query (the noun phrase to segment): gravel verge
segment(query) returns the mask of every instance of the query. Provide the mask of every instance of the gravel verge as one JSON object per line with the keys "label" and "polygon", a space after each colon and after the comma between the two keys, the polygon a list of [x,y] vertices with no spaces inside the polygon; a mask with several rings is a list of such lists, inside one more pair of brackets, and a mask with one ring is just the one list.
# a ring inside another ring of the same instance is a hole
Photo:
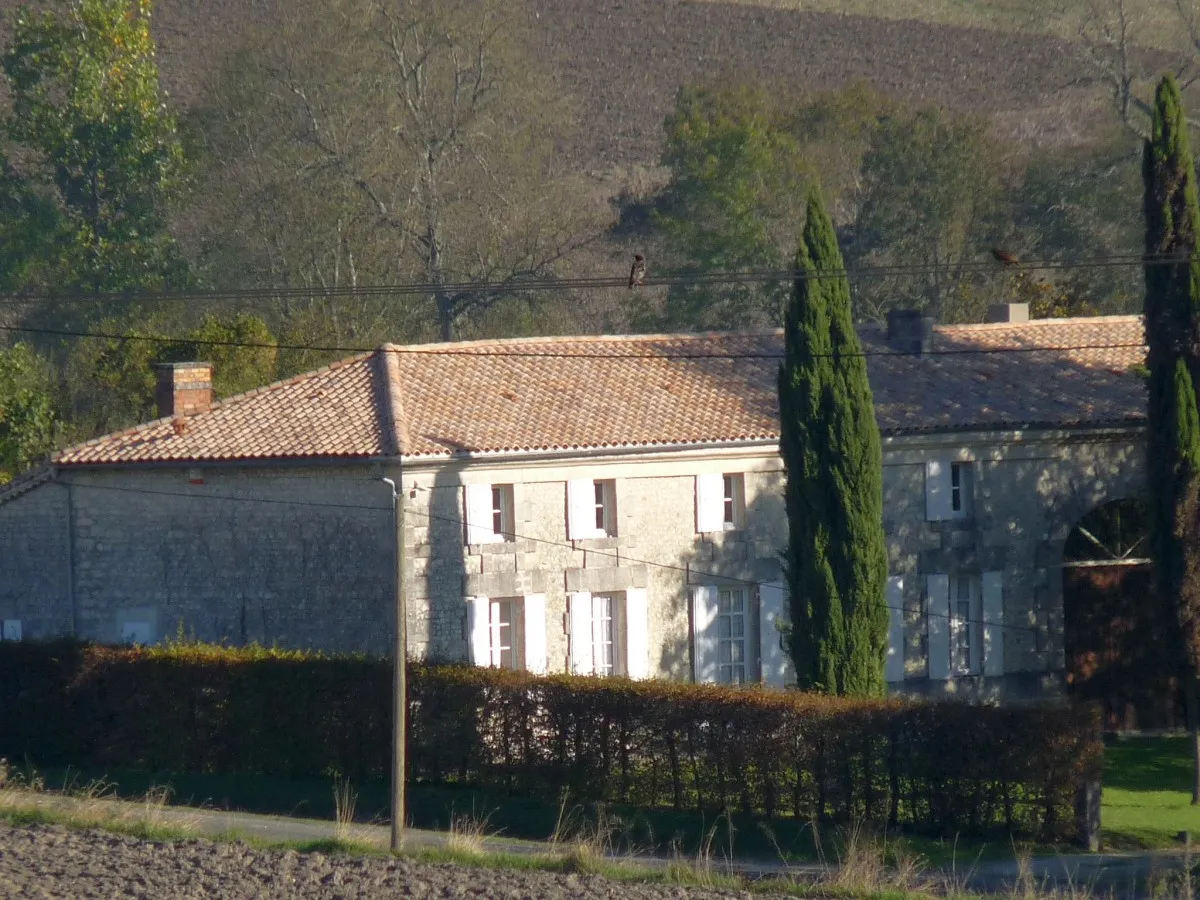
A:
{"label": "gravel verge", "polygon": [[78,831],[51,825],[16,827],[0,824],[0,897],[15,898],[229,898],[303,897],[348,900],[397,897],[496,900],[599,900],[603,898],[703,900],[752,896],[748,893],[688,887],[617,882],[598,876],[481,868],[378,857],[352,857],[279,850],[257,850],[245,844],[191,840],[175,842],[148,841],[100,831]]}

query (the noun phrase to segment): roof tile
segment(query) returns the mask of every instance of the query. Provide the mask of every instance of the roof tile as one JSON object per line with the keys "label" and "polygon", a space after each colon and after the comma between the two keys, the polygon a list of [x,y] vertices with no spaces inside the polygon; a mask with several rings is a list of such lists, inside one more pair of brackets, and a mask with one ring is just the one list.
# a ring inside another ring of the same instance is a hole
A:
{"label": "roof tile", "polygon": [[[215,403],[210,411],[189,417],[182,435],[165,418],[62,451],[55,460],[60,465],[128,462],[391,456],[401,447],[406,458],[449,456],[457,452],[486,453],[770,440],[779,437],[776,379],[783,351],[781,331],[549,338],[383,347],[317,371]],[[937,327],[933,354],[918,357],[889,351],[881,327],[865,325],[861,330],[881,430],[891,434],[990,427],[1127,424],[1144,420],[1144,386],[1129,370],[1145,360],[1141,317],[1122,316]]]}

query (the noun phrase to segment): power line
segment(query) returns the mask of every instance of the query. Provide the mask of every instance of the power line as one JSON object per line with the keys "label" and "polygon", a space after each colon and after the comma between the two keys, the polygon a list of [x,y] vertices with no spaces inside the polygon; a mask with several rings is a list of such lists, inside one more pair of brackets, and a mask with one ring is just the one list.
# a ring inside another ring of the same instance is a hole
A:
{"label": "power line", "polygon": [[[159,336],[0,325],[0,332],[33,334],[78,339],[94,339],[250,349],[264,349],[355,354],[378,352],[418,355],[445,356],[476,356],[496,358],[596,359],[655,359],[676,360],[699,359],[784,359],[784,352],[705,353],[669,352],[663,353],[539,352],[499,348],[494,344],[488,348],[448,347],[438,344],[381,347],[295,344],[206,339],[196,339],[180,336]],[[921,356],[986,355],[990,354],[1089,351],[1120,349],[1144,349],[1144,342],[1118,342],[1101,344],[1090,344],[930,349],[921,352]],[[884,350],[865,350],[858,353],[813,354],[820,358],[853,358],[883,356],[906,356],[914,355],[888,349]],[[577,340],[588,340],[589,336],[579,336]],[[632,339],[640,339],[639,335],[627,335]],[[729,336],[737,336],[738,332],[729,332]]]}
{"label": "power line", "polygon": [[[233,301],[238,300],[332,298],[383,298],[445,294],[515,293],[589,289],[628,288],[628,276],[617,277],[517,278],[498,281],[440,282],[403,282],[394,284],[301,287],[87,293],[82,291],[34,292],[0,297],[0,305],[21,305],[49,301],[64,303],[86,303],[108,300],[163,302],[186,300]],[[1122,268],[1183,264],[1191,261],[1189,254],[1149,257],[1143,254],[1112,254],[1094,257],[1027,260],[1001,266],[993,260],[942,265],[910,264],[853,267],[817,272],[799,272],[794,269],[714,273],[685,273],[645,278],[644,287],[723,285],[803,280],[877,278],[942,274],[959,275],[998,273],[1008,271],[1059,271],[1079,269]]]}
{"label": "power line", "polygon": [[[349,510],[361,510],[391,513],[391,506],[371,506],[359,504],[326,503],[314,501],[225,495],[196,492],[164,491],[149,489],[101,485],[65,480],[58,483],[80,488],[173,497],[187,499],[202,499]],[[683,566],[642,559],[588,547],[587,553],[630,563],[683,573],[690,580],[693,576],[723,582],[758,588],[769,587],[770,583],[711,572]],[[961,619],[953,615],[934,612],[926,609],[921,612],[923,616],[1036,634],[1065,634],[1062,629],[1046,628],[987,622],[981,619]],[[539,538],[512,532],[513,539],[573,550],[581,549],[570,542]],[[406,514],[413,514],[431,521],[442,521],[466,529],[466,523],[463,519],[416,510],[406,509]],[[374,483],[374,479],[340,479],[352,483]],[[907,613],[907,608],[886,605],[886,609]]]}

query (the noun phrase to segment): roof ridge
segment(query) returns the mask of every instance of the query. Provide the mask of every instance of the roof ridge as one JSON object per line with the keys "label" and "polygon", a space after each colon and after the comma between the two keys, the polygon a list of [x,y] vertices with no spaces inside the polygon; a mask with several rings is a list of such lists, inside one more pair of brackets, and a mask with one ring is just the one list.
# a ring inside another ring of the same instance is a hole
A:
{"label": "roof ridge", "polygon": [[1066,324],[1075,325],[1130,323],[1143,320],[1141,314],[1122,314],[1118,315],[1077,317],[1052,317],[1032,319],[1022,322],[961,323],[949,324],[935,324],[935,330],[939,332],[954,331],[981,331],[1022,329],[1032,327],[1061,326]]}
{"label": "roof ridge", "polygon": [[384,343],[376,352],[381,383],[380,393],[382,402],[380,411],[384,426],[382,430],[386,441],[390,442],[391,454],[398,457],[403,456],[405,449],[409,446],[408,425],[403,406],[400,370],[397,350],[399,345]]}
{"label": "roof ridge", "polygon": [[476,348],[480,347],[564,343],[646,342],[654,341],[709,340],[716,338],[776,336],[782,334],[783,328],[732,330],[712,330],[701,332],[683,332],[539,336],[420,343],[416,344],[387,344],[383,346],[392,353],[436,353],[452,348]]}

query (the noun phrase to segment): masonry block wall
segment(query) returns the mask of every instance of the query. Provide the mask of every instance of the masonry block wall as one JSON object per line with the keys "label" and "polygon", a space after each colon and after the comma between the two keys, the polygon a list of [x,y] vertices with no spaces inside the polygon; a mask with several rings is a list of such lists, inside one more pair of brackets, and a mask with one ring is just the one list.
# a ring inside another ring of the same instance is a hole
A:
{"label": "masonry block wall", "polygon": [[19,622],[23,639],[36,639],[71,632],[72,619],[67,572],[68,533],[67,492],[54,484],[44,484],[0,505],[0,630],[4,621]]}
{"label": "masonry block wall", "polygon": [[[388,654],[394,609],[391,492],[378,476],[400,472],[365,463],[340,466],[69,471],[0,505],[0,619],[19,619],[27,639],[73,632],[102,641],[170,637],[179,629],[199,639]],[[546,651],[552,672],[568,668],[567,595],[574,591],[608,592],[647,589],[651,673],[684,680],[693,674],[689,585],[781,581],[780,555],[786,540],[782,465],[772,447],[735,453],[647,454],[638,459],[609,456],[567,463],[412,465],[403,470],[411,655],[458,661],[468,660],[467,598],[546,594]],[[1142,444],[1135,434],[1113,432],[1072,438],[1061,433],[990,438],[893,438],[886,440],[884,482],[890,576],[904,576],[904,680],[892,686],[899,692],[1023,700],[1062,691],[1062,549],[1069,532],[1085,514],[1106,502],[1138,495],[1144,488]],[[1002,577],[1004,630],[1002,677],[929,678],[926,578],[999,571]],[[470,483],[513,484],[515,540],[480,544],[465,543],[463,485]],[[616,486],[617,536],[583,540],[568,539],[566,482],[586,478],[612,479]],[[696,474],[744,472],[745,524],[733,531],[696,533]],[[930,459],[970,461],[973,474],[971,516],[950,521],[927,520],[925,467]]]}
{"label": "masonry block wall", "polygon": [[[73,561],[60,554],[54,583],[40,586],[30,567],[0,581],[0,597],[14,590],[10,577],[20,580],[23,592],[58,610],[60,630],[69,634],[71,616],[61,611],[69,602],[65,580],[73,575],[73,602],[80,635],[102,641],[120,641],[128,633],[157,640],[182,632],[203,640],[384,653],[389,650],[393,545],[390,490],[363,469],[249,469],[71,471],[9,504],[0,505],[0,523],[11,517],[36,521],[37,504],[56,504],[54,524],[46,532],[66,535],[65,499],[70,495],[74,532]],[[0,556],[10,556],[7,541]]]}

